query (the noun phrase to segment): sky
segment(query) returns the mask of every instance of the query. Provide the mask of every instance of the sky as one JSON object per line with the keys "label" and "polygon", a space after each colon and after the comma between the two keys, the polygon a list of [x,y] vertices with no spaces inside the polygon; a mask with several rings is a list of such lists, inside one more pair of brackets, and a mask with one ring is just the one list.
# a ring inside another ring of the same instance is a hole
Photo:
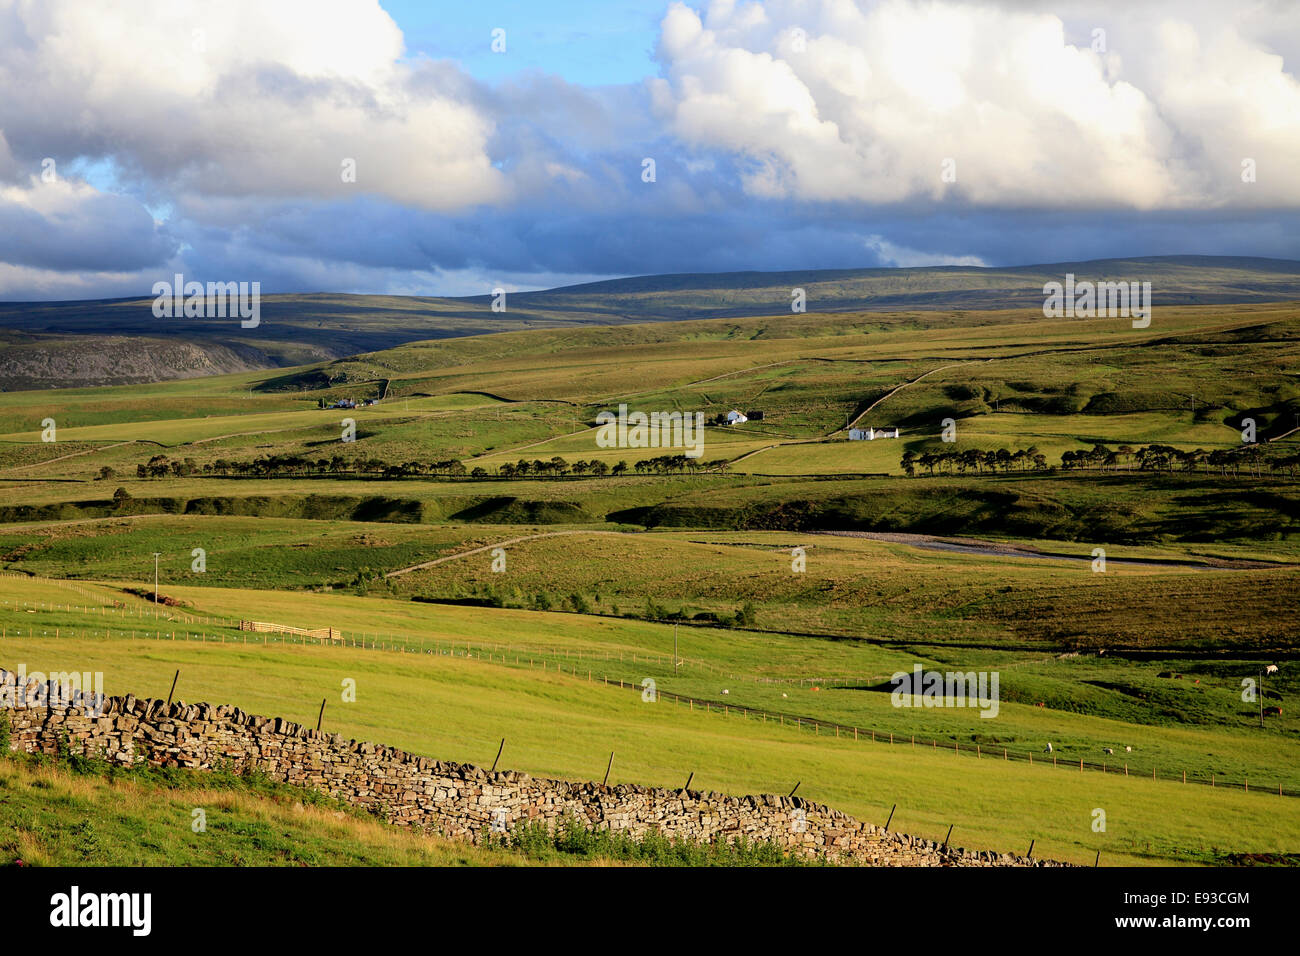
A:
{"label": "sky", "polygon": [[1300,258],[1300,8],[1287,0],[1116,0],[700,0],[418,2],[414,0],[0,0],[0,299],[15,301],[147,295],[158,280],[260,281],[263,293],[320,291],[463,296],[654,273],[940,265],[1010,265],[1147,255],[1208,254]]}

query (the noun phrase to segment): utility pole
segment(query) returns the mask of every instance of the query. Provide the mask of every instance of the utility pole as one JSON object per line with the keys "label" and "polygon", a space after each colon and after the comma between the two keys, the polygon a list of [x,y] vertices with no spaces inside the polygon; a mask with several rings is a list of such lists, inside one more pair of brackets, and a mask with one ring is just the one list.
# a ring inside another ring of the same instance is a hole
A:
{"label": "utility pole", "polygon": [[1261,667],[1260,676],[1260,690],[1259,695],[1260,717],[1260,725],[1262,729],[1264,726],[1264,682],[1265,670]]}
{"label": "utility pole", "polygon": [[159,602],[158,597],[159,579],[158,564],[160,553],[156,552],[152,554],[155,558],[155,587],[154,592],[155,618],[157,618],[158,611],[157,607]]}
{"label": "utility pole", "polygon": [[674,674],[676,677],[678,670],[678,625],[675,621],[674,626]]}

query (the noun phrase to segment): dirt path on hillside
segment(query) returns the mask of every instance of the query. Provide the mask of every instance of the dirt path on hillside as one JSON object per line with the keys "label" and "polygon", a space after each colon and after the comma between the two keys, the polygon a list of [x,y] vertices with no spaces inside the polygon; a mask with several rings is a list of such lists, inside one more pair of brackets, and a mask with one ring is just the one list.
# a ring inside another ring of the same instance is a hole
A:
{"label": "dirt path on hillside", "polygon": [[584,530],[568,530],[521,536],[447,555],[428,561],[386,573],[384,578],[390,578],[435,566],[447,562],[492,550],[527,541],[560,536],[577,535],[587,535],[594,536],[636,534],[640,532],[627,532]]}
{"label": "dirt path on hillside", "polygon": [[[125,440],[111,444],[64,455],[51,459],[19,465],[8,466],[0,470],[6,472],[19,469],[37,467],[87,455],[94,454],[125,445],[142,442],[140,440]],[[146,442],[152,444],[159,444],[152,442]]]}
{"label": "dirt path on hillside", "polygon": [[[1092,563],[1092,553],[1086,555],[1044,551],[1034,547],[965,537],[945,537],[923,534],[841,531],[821,531],[814,534],[842,537],[849,537],[901,544],[921,549],[995,557]],[[1208,557],[1199,559],[1122,558],[1107,556],[1107,564],[1122,564],[1160,568],[1175,568],[1199,570],[1252,570],[1295,567],[1291,562],[1268,562]]]}
{"label": "dirt path on hillside", "polygon": [[547,444],[569,437],[587,432],[599,430],[602,426],[598,425],[559,435],[556,435],[509,449],[495,450],[463,460],[464,464],[471,464],[484,459],[497,457],[510,454],[540,445]]}
{"label": "dirt path on hillside", "polygon": [[[1090,553],[1086,555],[1043,551],[1028,545],[1018,545],[972,538],[949,538],[919,534],[839,531],[806,532],[813,535],[857,538],[899,544],[921,549],[1008,559],[1026,559],[1091,563],[1093,559]],[[1295,567],[1292,563],[1256,561],[1207,557],[1199,559],[1109,558],[1107,563],[1156,568],[1201,570],[1252,570]],[[640,532],[585,530],[567,530],[520,536],[439,557],[435,559],[386,573],[385,579],[440,565],[447,562],[528,541],[563,536],[616,536],[645,534]]]}
{"label": "dirt path on hillside", "polygon": [[848,424],[830,433],[829,437],[852,428],[865,416],[882,403],[902,390],[915,384],[932,375],[944,370],[978,362],[985,362],[993,361],[993,359],[986,359],[982,360],[971,360],[953,363],[929,370],[916,378],[900,384],[878,399],[851,420]]}
{"label": "dirt path on hillside", "polygon": [[886,393],[857,415],[843,427],[834,430],[824,436],[775,443],[750,451],[730,460],[729,466],[733,466],[758,454],[777,448],[800,444],[819,443],[851,428],[865,416],[885,401],[903,389],[915,384],[933,374],[947,369],[977,362],[987,362],[993,359],[974,360],[952,363],[932,369],[911,380],[902,383]]}

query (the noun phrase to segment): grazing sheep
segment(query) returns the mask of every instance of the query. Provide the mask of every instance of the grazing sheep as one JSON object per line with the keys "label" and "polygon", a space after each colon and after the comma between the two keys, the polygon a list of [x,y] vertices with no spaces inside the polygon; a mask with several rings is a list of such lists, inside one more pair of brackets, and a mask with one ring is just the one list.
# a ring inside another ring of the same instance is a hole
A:
{"label": "grazing sheep", "polygon": [[1048,742],[1044,752],[1049,753],[1054,753],[1052,742]]}
{"label": "grazing sheep", "polygon": [[1108,755],[1114,755],[1114,749],[1107,747],[1108,748],[1103,748],[1103,752]]}
{"label": "grazing sheep", "polygon": [[782,695],[783,698],[787,698],[788,697],[788,693],[783,692]]}
{"label": "grazing sheep", "polygon": [[1278,672],[1278,666],[1275,664],[1271,664],[1265,667],[1265,674],[1273,674]]}
{"label": "grazing sheep", "polygon": [[722,692],[723,695],[727,695],[729,694],[729,690],[727,689],[723,689]]}
{"label": "grazing sheep", "polygon": [[1125,749],[1126,752],[1130,752],[1132,751],[1132,747],[1130,746],[1126,746]]}

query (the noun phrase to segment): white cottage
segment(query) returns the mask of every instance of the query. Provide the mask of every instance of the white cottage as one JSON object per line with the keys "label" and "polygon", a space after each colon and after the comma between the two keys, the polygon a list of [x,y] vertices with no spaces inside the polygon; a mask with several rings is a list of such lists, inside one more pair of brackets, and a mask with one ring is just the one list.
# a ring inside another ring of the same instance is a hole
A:
{"label": "white cottage", "polygon": [[748,418],[738,410],[730,410],[726,416],[726,421],[728,425],[734,425],[747,422]]}
{"label": "white cottage", "polygon": [[871,440],[889,438],[898,438],[900,433],[898,427],[889,427],[885,428],[868,428],[864,429],[856,428],[849,429],[848,439],[852,441]]}

